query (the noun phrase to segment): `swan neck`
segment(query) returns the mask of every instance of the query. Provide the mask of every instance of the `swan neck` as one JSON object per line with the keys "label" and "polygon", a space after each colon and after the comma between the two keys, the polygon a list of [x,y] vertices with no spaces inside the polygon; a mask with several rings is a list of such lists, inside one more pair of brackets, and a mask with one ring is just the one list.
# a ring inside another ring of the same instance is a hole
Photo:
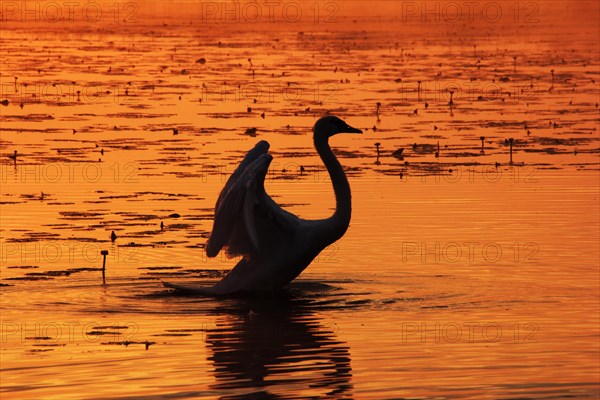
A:
{"label": "swan neck", "polygon": [[351,194],[349,184],[343,169],[330,147],[328,141],[327,135],[320,135],[315,132],[314,141],[315,147],[323,162],[329,174],[334,190],[336,202],[336,206],[334,214],[330,217],[324,220],[323,229],[329,240],[334,241],[342,237],[346,231],[349,225],[351,217]]}

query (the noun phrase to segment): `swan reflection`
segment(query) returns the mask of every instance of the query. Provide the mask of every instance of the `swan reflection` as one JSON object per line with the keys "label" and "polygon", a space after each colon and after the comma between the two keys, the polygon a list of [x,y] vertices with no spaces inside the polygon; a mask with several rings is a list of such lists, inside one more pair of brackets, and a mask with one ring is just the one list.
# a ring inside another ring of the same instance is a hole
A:
{"label": "swan reflection", "polygon": [[336,339],[337,326],[326,322],[305,306],[310,302],[294,300],[288,295],[274,295],[234,300],[233,307],[227,307],[226,313],[217,319],[217,327],[208,331],[206,337],[207,345],[210,352],[209,360],[213,363],[216,382],[211,388],[228,393],[221,398],[234,399],[309,397],[329,398],[352,397],[352,374],[349,347],[344,343]]}

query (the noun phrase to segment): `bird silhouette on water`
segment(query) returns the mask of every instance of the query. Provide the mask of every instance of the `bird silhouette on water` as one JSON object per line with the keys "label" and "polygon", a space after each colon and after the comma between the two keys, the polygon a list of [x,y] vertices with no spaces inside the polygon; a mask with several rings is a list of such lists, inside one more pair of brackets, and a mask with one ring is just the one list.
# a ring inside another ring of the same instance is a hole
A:
{"label": "bird silhouette on water", "polygon": [[[265,192],[264,181],[273,157],[268,153],[269,143],[261,140],[248,153],[226,183],[216,202],[213,229],[205,247],[208,257],[216,257],[222,249],[230,256],[242,256],[241,260],[222,280],[212,287],[200,290],[201,294],[222,295],[245,291],[256,291],[275,290],[284,287],[300,274],[322,250],[342,237],[348,229],[351,217],[351,191],[344,170],[329,146],[329,139],[336,134],[345,133],[359,134],[363,132],[334,116],[324,116],[317,121],[313,130],[314,145],[329,173],[335,194],[336,204],[335,212],[329,218],[314,220],[303,219],[283,209]],[[165,286],[182,289],[181,285],[164,282]]]}

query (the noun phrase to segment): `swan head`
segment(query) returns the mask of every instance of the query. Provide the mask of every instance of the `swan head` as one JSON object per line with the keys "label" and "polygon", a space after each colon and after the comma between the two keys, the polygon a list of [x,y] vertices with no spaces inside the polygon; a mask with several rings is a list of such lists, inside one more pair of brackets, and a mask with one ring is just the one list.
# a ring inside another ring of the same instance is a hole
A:
{"label": "swan head", "polygon": [[339,118],[335,116],[326,116],[319,119],[315,124],[314,129],[314,133],[315,137],[319,136],[323,136],[324,138],[328,138],[339,133],[352,133],[359,134],[363,132],[361,130],[350,126],[346,122]]}

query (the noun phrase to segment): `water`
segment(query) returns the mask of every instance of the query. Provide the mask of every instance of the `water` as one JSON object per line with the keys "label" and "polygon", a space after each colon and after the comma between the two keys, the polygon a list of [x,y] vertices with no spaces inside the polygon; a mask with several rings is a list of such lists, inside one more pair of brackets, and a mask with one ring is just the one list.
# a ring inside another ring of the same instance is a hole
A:
{"label": "water", "polygon": [[[383,398],[595,398],[599,396],[599,223],[598,50],[594,3],[581,3],[582,11],[545,5],[522,4],[520,11],[539,20],[536,24],[480,21],[433,23],[400,22],[410,9],[391,11],[387,2],[362,15],[356,2],[337,9],[323,3],[319,19],[334,11],[342,22],[329,24],[275,22],[271,24],[198,23],[198,3],[183,3],[182,8],[162,8],[160,3],[119,3],[122,21],[114,22],[109,4],[99,3],[110,17],[93,24],[21,20],[4,7],[2,34],[2,99],[10,102],[1,108],[2,398]],[[214,202],[229,173],[257,140],[269,140],[274,159],[265,183],[268,192],[288,210],[306,218],[327,217],[335,206],[330,182],[312,146],[310,126],[327,111],[366,131],[362,136],[340,135],[330,140],[348,174],[353,194],[353,222],[343,239],[323,251],[302,276],[282,292],[240,298],[212,299],[178,294],[162,286],[161,281],[211,284],[235,264],[236,259],[207,259],[202,249],[211,229]],[[106,284],[102,285],[100,250],[108,250]],[[586,26],[560,15],[592,19]],[[513,138],[513,164],[510,160],[509,138]],[[497,3],[513,18],[508,3]],[[401,159],[391,154],[403,147]]]}

